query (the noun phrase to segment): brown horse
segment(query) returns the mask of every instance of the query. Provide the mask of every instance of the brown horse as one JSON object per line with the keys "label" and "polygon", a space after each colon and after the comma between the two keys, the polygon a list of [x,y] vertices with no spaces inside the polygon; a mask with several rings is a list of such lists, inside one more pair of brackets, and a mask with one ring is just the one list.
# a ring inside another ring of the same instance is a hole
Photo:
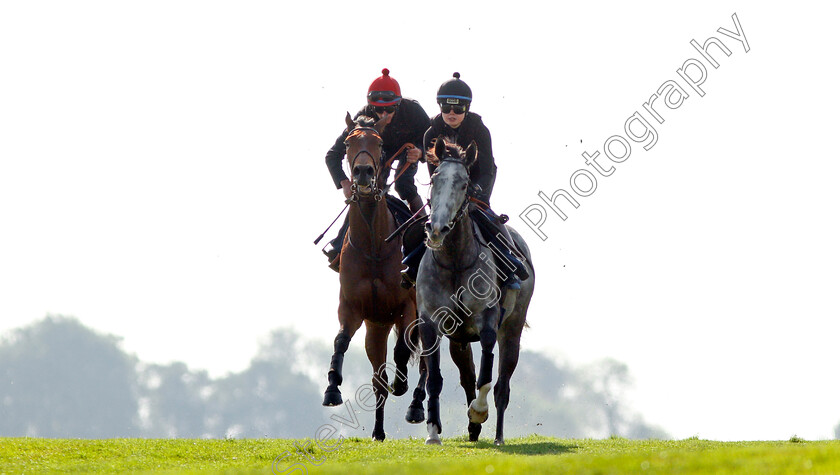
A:
{"label": "brown horse", "polygon": [[[408,390],[407,365],[412,353],[409,342],[413,342],[413,348],[418,348],[419,335],[418,331],[410,331],[416,319],[416,290],[401,287],[402,252],[399,240],[385,242],[385,238],[396,230],[396,222],[386,203],[386,182],[389,171],[384,162],[381,133],[386,124],[361,116],[355,123],[348,114],[346,118],[348,135],[345,141],[346,153],[352,176],[352,192],[348,214],[349,228],[341,251],[339,272],[340,286],[338,314],[340,329],[335,339],[333,355],[328,376],[329,384],[325,392],[323,406],[335,406],[343,403],[339,386],[342,382],[342,368],[344,355],[354,334],[364,321],[366,328],[365,348],[373,370],[373,384],[376,400],[375,422],[372,437],[376,440],[384,440],[384,404],[389,391],[398,397]],[[421,364],[421,379],[406,417],[409,422],[416,423],[424,421],[422,403],[425,396],[425,365]],[[386,367],[388,334],[395,325],[398,333],[394,350],[395,370],[394,383],[389,388]]]}

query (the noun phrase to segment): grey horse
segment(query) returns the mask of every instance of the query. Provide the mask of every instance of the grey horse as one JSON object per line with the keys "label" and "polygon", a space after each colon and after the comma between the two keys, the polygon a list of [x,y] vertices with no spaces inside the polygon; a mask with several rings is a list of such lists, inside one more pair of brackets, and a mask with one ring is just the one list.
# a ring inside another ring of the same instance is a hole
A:
{"label": "grey horse", "polygon": [[[421,262],[416,283],[420,333],[428,372],[427,388],[428,395],[427,444],[440,444],[441,426],[439,400],[443,382],[440,369],[439,342],[444,334],[450,339],[450,354],[458,369],[468,405],[468,431],[471,442],[478,440],[482,423],[488,419],[488,394],[492,383],[493,350],[498,341],[500,362],[494,396],[497,418],[495,445],[502,445],[504,413],[509,401],[510,379],[518,362],[521,334],[526,322],[527,309],[533,293],[535,278],[529,250],[521,236],[513,228],[508,229],[531,273],[531,277],[522,282],[520,290],[501,289],[498,283],[502,256],[477,236],[469,211],[470,203],[467,192],[469,185],[469,170],[478,153],[474,142],[465,151],[439,137],[433,150],[440,164],[432,177],[430,193],[431,214],[426,225],[426,244],[428,249]],[[477,341],[481,343],[481,358],[477,384],[471,344]]]}

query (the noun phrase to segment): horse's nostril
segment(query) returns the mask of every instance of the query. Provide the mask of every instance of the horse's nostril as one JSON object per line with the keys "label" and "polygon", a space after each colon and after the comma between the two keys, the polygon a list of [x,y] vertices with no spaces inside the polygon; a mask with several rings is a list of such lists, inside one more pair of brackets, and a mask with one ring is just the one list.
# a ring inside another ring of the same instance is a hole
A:
{"label": "horse's nostril", "polygon": [[432,226],[430,222],[426,222],[424,228],[425,226],[425,230],[430,233],[432,232]]}
{"label": "horse's nostril", "polygon": [[444,225],[441,229],[440,232],[443,234],[445,234],[449,232],[450,228],[448,225]]}
{"label": "horse's nostril", "polygon": [[355,167],[354,167],[352,172],[354,177],[357,181],[365,182],[370,180],[373,176],[374,172],[374,168],[369,165],[360,165]]}

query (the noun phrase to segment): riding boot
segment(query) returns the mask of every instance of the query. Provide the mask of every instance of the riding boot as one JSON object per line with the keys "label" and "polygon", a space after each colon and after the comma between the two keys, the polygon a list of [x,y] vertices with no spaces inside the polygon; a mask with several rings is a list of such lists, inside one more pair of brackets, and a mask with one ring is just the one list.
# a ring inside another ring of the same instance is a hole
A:
{"label": "riding boot", "polygon": [[[408,201],[409,207],[412,214],[417,213],[418,210],[424,208],[424,204],[422,198],[418,195],[416,195]],[[426,212],[424,211],[417,215],[418,217],[422,216],[426,216]]]}
{"label": "riding boot", "polygon": [[329,268],[333,270],[338,273],[340,272],[340,252],[329,264]]}
{"label": "riding boot", "polygon": [[501,254],[500,258],[506,261],[500,268],[507,271],[503,285],[507,288],[514,290],[519,290],[521,281],[529,279],[530,274],[525,264],[517,255],[516,248],[513,240],[507,228],[504,223],[509,219],[506,215],[496,215],[490,208],[482,210],[476,210],[474,215],[478,218],[480,224],[484,224],[485,234],[490,234],[487,238],[495,248],[496,253]]}
{"label": "riding boot", "polygon": [[420,263],[425,251],[425,245],[420,245],[408,253],[408,255],[401,261],[407,267],[400,272],[402,277],[400,285],[404,288],[409,289],[414,285],[415,285]]}
{"label": "riding boot", "polygon": [[[515,247],[514,242],[507,228],[500,219],[501,222],[497,222],[498,226],[497,227],[505,240],[506,256],[516,268],[513,275],[508,277],[509,281],[511,277],[515,277],[519,280],[526,280],[531,276],[527,268],[524,264],[512,251]],[[518,285],[518,282],[512,282],[513,285]]]}

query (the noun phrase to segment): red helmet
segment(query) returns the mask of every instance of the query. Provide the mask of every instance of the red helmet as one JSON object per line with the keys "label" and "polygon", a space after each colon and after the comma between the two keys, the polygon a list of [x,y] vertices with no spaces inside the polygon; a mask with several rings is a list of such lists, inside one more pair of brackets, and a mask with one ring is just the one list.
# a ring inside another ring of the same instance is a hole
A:
{"label": "red helmet", "polygon": [[374,80],[369,87],[367,98],[370,105],[377,106],[386,106],[398,104],[401,99],[401,93],[399,85],[397,81],[389,76],[389,70],[386,68],[382,70],[382,76]]}

